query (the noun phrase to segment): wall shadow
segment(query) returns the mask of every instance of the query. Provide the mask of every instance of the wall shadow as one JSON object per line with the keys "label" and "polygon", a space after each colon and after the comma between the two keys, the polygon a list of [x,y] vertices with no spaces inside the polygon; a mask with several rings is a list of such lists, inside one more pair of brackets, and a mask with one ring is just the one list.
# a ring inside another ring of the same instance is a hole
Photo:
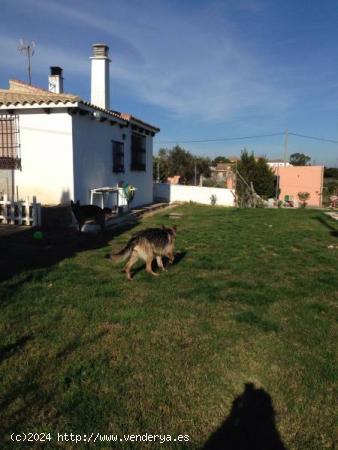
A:
{"label": "wall shadow", "polygon": [[242,394],[235,398],[232,404],[232,408],[229,415],[222,424],[210,437],[201,450],[287,450],[282,441],[276,426],[275,419],[276,414],[273,406],[271,397],[264,389],[256,388],[253,383],[247,383]]}
{"label": "wall shadow", "polygon": [[71,197],[69,189],[63,189],[61,195],[60,200],[60,204],[63,205],[69,205],[70,203]]}
{"label": "wall shadow", "polygon": [[[0,442],[0,448],[6,449],[13,448],[24,448],[24,446],[11,446],[10,435],[14,432],[20,433],[29,428],[33,416],[38,423],[41,418],[47,418],[52,423],[62,414],[68,414],[63,412],[60,402],[63,393],[72,385],[78,383],[79,377],[78,365],[68,367],[65,362],[71,353],[76,352],[79,347],[89,349],[91,345],[99,342],[102,337],[107,334],[107,330],[103,330],[88,338],[84,338],[81,333],[72,339],[64,342],[64,347],[56,354],[51,353],[43,359],[25,366],[19,376],[15,376],[7,386],[0,394],[0,419],[1,423]],[[2,348],[5,358],[12,356],[24,346],[33,336],[27,335],[20,338],[14,343]],[[46,381],[43,376],[49,360],[52,368],[56,360],[59,365],[64,366],[63,377]]]}
{"label": "wall shadow", "polygon": [[[97,249],[107,246],[111,240],[127,230],[136,226],[138,222],[126,224],[114,230],[107,230],[98,234],[86,233],[79,233],[76,229],[70,228],[59,230],[52,230],[42,231],[42,235],[36,235],[36,229],[29,227],[10,225],[0,225],[0,282],[8,280],[22,272],[38,269],[48,269],[64,259],[69,258],[82,251]],[[24,283],[30,279],[31,275],[28,274],[23,280],[19,280],[12,285],[13,289]]]}

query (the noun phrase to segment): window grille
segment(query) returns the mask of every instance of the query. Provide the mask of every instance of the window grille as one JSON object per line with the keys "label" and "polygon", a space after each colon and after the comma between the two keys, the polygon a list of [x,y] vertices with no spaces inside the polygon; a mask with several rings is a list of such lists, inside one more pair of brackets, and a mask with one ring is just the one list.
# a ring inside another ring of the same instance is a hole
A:
{"label": "window grille", "polygon": [[113,172],[117,173],[124,172],[124,145],[122,142],[112,141],[113,147]]}
{"label": "window grille", "polygon": [[134,133],[132,134],[131,157],[131,171],[146,171],[146,140],[145,136]]}
{"label": "window grille", "polygon": [[19,128],[19,117],[15,115],[0,114],[0,169],[21,169],[20,143]]}

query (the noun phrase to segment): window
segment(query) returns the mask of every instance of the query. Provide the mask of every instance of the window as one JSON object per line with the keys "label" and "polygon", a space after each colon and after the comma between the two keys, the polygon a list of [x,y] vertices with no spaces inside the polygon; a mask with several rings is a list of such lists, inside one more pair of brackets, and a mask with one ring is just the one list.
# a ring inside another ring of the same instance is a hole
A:
{"label": "window", "polygon": [[124,172],[124,144],[120,142],[114,141],[112,141],[113,145],[113,172],[119,173]]}
{"label": "window", "polygon": [[19,135],[19,120],[18,116],[12,115],[0,115],[0,169],[21,169],[21,165]]}
{"label": "window", "polygon": [[146,137],[140,134],[132,133],[131,156],[131,167],[130,167],[132,171],[146,171]]}

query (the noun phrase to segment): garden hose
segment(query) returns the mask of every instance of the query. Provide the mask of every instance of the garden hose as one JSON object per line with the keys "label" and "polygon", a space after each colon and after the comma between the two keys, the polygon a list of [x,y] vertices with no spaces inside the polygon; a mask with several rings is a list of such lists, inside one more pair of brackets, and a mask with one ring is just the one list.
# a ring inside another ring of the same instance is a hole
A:
{"label": "garden hose", "polygon": [[128,204],[133,200],[135,193],[135,188],[131,185],[127,184],[129,183],[124,183],[122,187],[124,195],[126,199]]}

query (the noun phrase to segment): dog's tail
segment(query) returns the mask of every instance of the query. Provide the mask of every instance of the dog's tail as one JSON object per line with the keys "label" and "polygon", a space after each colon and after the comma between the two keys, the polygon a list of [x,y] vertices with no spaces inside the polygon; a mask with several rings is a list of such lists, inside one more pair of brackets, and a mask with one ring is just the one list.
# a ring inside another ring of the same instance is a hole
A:
{"label": "dog's tail", "polygon": [[111,253],[108,256],[107,254],[108,259],[115,262],[120,261],[122,261],[128,258],[133,250],[134,246],[134,244],[133,240],[130,240],[124,248],[119,252],[115,254]]}

